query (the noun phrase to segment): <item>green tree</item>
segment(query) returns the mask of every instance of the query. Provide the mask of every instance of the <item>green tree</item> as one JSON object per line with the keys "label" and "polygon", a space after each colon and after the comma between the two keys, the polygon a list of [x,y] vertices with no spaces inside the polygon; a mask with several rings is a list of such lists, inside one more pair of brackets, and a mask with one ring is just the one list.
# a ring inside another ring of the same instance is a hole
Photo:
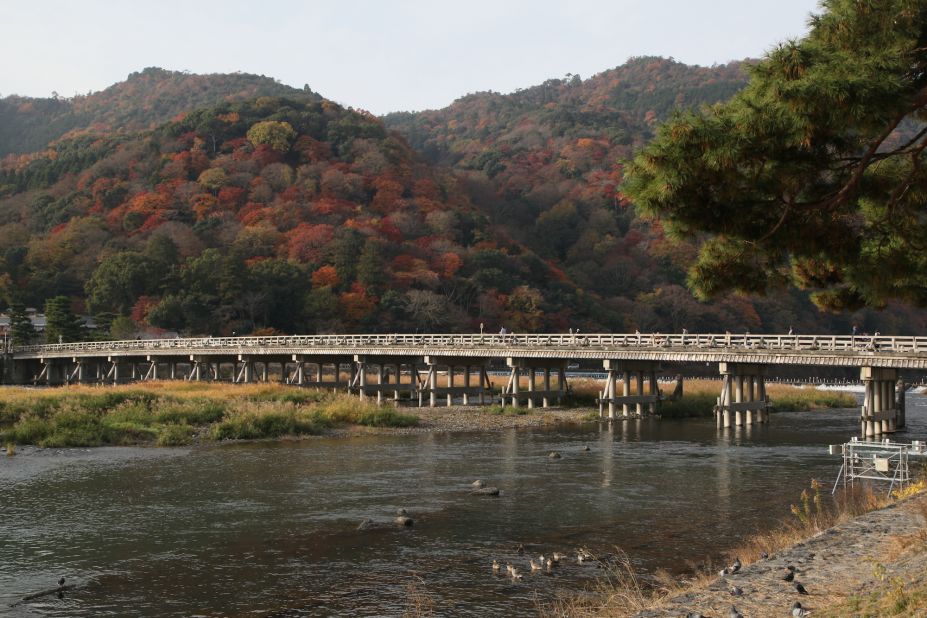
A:
{"label": "green tree", "polygon": [[110,326],[110,336],[115,340],[127,340],[135,338],[137,330],[137,326],[133,320],[127,316],[121,315],[114,318]]}
{"label": "green tree", "polygon": [[103,309],[125,314],[130,310],[139,296],[145,293],[152,273],[148,259],[142,253],[127,251],[114,254],[104,258],[93,273],[85,286],[90,306],[95,309]]}
{"label": "green tree", "polygon": [[198,176],[198,182],[204,187],[215,194],[228,183],[228,177],[224,169],[220,167],[216,167],[205,170]]}
{"label": "green tree", "polygon": [[12,305],[10,311],[10,329],[13,345],[18,346],[31,344],[34,340],[36,336],[36,332],[31,320],[27,315],[25,307],[22,303],[17,302]]}
{"label": "green tree", "polygon": [[376,239],[368,238],[365,243],[358,259],[357,268],[357,280],[373,294],[379,294],[386,282],[385,265],[385,261],[382,248],[382,243]]}
{"label": "green tree", "polygon": [[731,291],[762,292],[790,281],[813,291],[812,299],[821,307],[833,309],[883,305],[892,298],[927,306],[927,253],[922,242],[927,235],[927,172],[923,168],[927,131],[923,126],[927,101],[927,0],[823,0],[821,14],[812,17],[808,37],[779,45],[752,69],[749,86],[727,103],[676,116],[660,128],[657,138],[630,164],[622,190],[646,214],[661,219],[675,236],[707,238],[689,275],[689,285],[703,298]]}
{"label": "green tree", "polygon": [[51,343],[80,341],[84,334],[83,321],[71,310],[71,300],[65,296],[57,296],[46,301],[45,306],[46,326],[45,330],[46,342]]}
{"label": "green tree", "polygon": [[266,145],[275,150],[282,152],[287,152],[290,148],[297,134],[293,127],[288,122],[276,121],[262,121],[254,124],[247,132],[247,138],[253,145]]}

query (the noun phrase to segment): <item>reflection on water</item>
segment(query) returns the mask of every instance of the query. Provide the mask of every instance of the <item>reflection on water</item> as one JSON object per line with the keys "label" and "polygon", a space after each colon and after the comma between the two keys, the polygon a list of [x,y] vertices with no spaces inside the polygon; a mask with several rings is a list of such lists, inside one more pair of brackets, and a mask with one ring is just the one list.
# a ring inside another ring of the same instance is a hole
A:
{"label": "reflection on water", "polygon": [[[686,563],[712,556],[783,515],[812,476],[832,482],[840,460],[826,455],[825,444],[843,442],[858,431],[857,411],[775,414],[770,425],[720,433],[710,421],[631,421],[609,425],[493,433],[381,436],[181,449],[106,449],[35,453],[28,449],[0,463],[0,614],[55,616],[211,616],[396,615],[406,608],[410,584],[419,577],[418,591],[431,596],[445,615],[536,615],[536,603],[582,586],[597,576],[596,568],[569,563],[551,575],[527,576],[519,583],[490,574],[493,558],[527,568],[528,555],[573,550],[581,545],[601,554],[620,544],[642,570],[686,568]],[[51,587],[62,574],[80,587],[62,600],[52,597],[10,609],[6,606],[26,594]],[[908,439],[927,434],[927,400],[909,395]],[[417,521],[412,529],[355,530],[364,517],[387,525],[401,506]],[[477,477],[504,490],[500,498],[469,496],[467,485]],[[546,457],[554,449],[564,456],[558,461]]]}

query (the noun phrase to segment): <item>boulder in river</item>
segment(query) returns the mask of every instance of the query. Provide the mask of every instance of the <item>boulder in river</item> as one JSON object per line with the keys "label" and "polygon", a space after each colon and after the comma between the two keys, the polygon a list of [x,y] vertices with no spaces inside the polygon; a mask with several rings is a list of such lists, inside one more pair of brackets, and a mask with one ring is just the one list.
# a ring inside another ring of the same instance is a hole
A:
{"label": "boulder in river", "polygon": [[500,491],[497,487],[487,486],[474,489],[471,493],[475,495],[498,496],[500,495]]}
{"label": "boulder in river", "polygon": [[561,457],[560,453],[556,451],[553,451],[549,453],[548,457],[551,459],[560,459]]}

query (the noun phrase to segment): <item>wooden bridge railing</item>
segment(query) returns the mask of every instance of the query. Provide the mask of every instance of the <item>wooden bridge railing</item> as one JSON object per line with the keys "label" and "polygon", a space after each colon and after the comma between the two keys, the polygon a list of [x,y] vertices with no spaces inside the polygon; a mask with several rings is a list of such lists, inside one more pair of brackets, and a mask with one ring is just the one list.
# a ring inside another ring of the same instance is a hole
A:
{"label": "wooden bridge railing", "polygon": [[14,347],[13,353],[60,355],[64,353],[153,351],[174,350],[178,351],[211,349],[226,350],[256,349],[289,351],[295,348],[343,348],[346,354],[361,348],[486,348],[488,352],[498,348],[563,348],[639,349],[674,348],[713,350],[733,349],[805,351],[927,353],[927,337],[848,335],[704,334],[685,334],[636,333],[626,334],[350,334],[237,337],[213,337],[81,342]]}

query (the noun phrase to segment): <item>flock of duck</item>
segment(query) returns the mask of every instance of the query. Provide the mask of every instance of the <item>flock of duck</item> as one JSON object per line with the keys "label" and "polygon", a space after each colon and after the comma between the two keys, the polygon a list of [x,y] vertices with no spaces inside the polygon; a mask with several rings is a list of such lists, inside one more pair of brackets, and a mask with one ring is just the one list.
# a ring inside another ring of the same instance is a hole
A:
{"label": "flock of duck", "polygon": [[[567,555],[559,552],[555,552],[548,556],[540,555],[536,561],[534,558],[529,559],[530,574],[552,574],[553,570],[569,559]],[[510,562],[506,562],[504,574],[502,564],[495,558],[492,562],[492,573],[495,575],[507,575],[514,581],[522,580],[524,576],[522,570],[516,567]],[[579,564],[596,562],[595,558],[586,549],[582,548],[577,550],[576,561]]]}
{"label": "flock of duck", "polygon": [[[786,565],[784,571],[781,575],[781,579],[790,584],[798,594],[803,595],[809,594],[802,583],[795,581],[796,567],[792,565]],[[718,574],[721,578],[738,573],[742,566],[740,559],[736,557],[731,566],[723,568]],[[794,601],[791,607],[791,615],[795,618],[804,618],[810,612],[798,601]],[[743,589],[732,583],[728,590],[730,596],[739,597],[744,595]],[[732,604],[728,613],[728,618],[744,618],[736,606]],[[689,612],[685,618],[709,618],[696,612]],[[764,551],[760,558],[765,560],[770,556]]]}

